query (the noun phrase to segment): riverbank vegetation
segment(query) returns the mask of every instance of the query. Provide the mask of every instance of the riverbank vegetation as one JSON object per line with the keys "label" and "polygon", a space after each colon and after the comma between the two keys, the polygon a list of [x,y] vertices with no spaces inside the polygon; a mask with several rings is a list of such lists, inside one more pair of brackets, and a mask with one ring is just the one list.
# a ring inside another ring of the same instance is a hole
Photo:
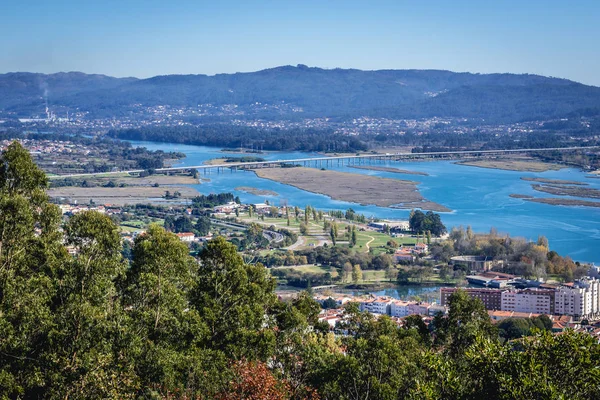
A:
{"label": "riverbank vegetation", "polygon": [[317,319],[321,307],[304,292],[288,302],[278,299],[274,292],[275,282],[262,265],[246,263],[234,247],[221,236],[207,243],[196,259],[190,255],[188,246],[156,224],[136,238],[126,258],[117,226],[109,216],[95,211],[79,212],[63,222],[59,211],[45,193],[47,178],[21,146],[14,143],[0,156],[0,396],[8,398],[100,398],[123,399],[156,398],[249,399],[273,400],[374,398],[379,399],[497,398],[506,399],[555,398],[586,399],[597,397],[600,345],[588,334],[569,331],[555,337],[547,331],[535,331],[517,342],[502,342],[482,303],[460,291],[450,296],[448,316],[437,315],[427,326],[420,316],[411,316],[399,325],[386,316],[379,318],[359,312],[356,304],[347,305],[346,316],[332,335],[328,324]]}
{"label": "riverbank vegetation", "polygon": [[211,124],[196,126],[164,126],[144,127],[122,130],[110,130],[107,136],[120,139],[165,142],[233,148],[258,148],[262,150],[283,151],[331,152],[354,152],[367,150],[367,145],[359,139],[338,134],[334,134],[333,130],[325,129],[298,128],[288,129],[267,129],[227,124]]}

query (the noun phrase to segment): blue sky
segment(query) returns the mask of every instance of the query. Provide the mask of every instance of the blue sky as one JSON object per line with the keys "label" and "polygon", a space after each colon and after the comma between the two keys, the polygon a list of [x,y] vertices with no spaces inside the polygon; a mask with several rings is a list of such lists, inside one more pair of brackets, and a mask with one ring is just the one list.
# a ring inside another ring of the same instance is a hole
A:
{"label": "blue sky", "polygon": [[284,1],[203,1],[107,0],[51,1],[3,0],[0,15],[0,72],[19,71],[45,72],[74,71],[112,75],[146,77],[163,74],[210,74],[257,70],[282,65],[304,64],[326,68],[393,69],[445,69],[454,71],[531,73],[568,78],[585,83],[600,86],[600,0],[558,1],[551,0],[451,1],[353,1],[322,0]]}

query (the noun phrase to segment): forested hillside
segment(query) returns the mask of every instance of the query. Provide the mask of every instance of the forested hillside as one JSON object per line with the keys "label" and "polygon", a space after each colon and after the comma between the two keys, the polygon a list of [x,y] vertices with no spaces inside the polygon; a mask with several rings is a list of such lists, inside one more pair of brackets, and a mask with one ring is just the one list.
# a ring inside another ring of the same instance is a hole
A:
{"label": "forested hillside", "polygon": [[290,301],[279,300],[274,293],[275,281],[261,264],[246,264],[233,246],[220,237],[210,241],[196,259],[190,255],[187,245],[161,227],[155,225],[135,240],[130,260],[123,257],[119,230],[109,216],[92,211],[79,213],[64,222],[57,206],[49,203],[45,190],[49,181],[21,145],[15,142],[0,156],[0,398],[45,399],[357,399],[598,399],[600,391],[600,345],[588,334],[568,332],[555,336],[547,331],[528,331],[532,336],[503,344],[481,303],[460,291],[451,298],[449,316],[438,315],[427,328],[419,316],[409,316],[401,327],[387,317],[376,318],[358,311],[356,304],[348,305],[346,317],[334,336],[327,324],[318,321],[319,306],[305,293]]}
{"label": "forested hillside", "polygon": [[[40,74],[0,74],[0,110],[15,112],[21,116],[43,110],[46,99],[52,106],[89,112],[91,116],[108,117],[124,114],[139,107],[166,105],[176,107],[197,107],[202,104],[220,105],[239,105],[243,115],[258,104],[267,104],[275,107],[260,113],[265,117],[324,116],[350,118],[360,116],[374,116],[399,118],[450,117],[474,117],[484,119],[488,122],[510,122],[561,117],[573,112],[600,107],[600,88],[589,86],[566,80],[533,75],[456,73],[436,70],[389,70],[369,71],[337,69],[329,70],[298,65],[297,67],[286,66],[248,73],[205,75],[172,75],[141,79],[128,78],[122,79],[76,73],[44,75]],[[281,108],[285,104],[293,107]]]}

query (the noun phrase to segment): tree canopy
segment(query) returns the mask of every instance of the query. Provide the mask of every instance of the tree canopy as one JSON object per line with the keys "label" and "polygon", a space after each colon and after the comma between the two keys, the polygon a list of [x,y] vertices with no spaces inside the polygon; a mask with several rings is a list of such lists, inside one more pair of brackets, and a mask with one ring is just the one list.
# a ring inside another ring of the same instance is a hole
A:
{"label": "tree canopy", "polygon": [[129,253],[131,258],[124,258],[120,234],[110,217],[96,212],[81,212],[64,221],[57,207],[49,203],[44,193],[46,181],[25,150],[15,142],[0,155],[0,398],[84,398],[137,399],[141,398],[224,399],[460,399],[479,398],[502,399],[596,399],[600,390],[600,345],[591,335],[569,331],[556,336],[548,332],[548,319],[538,318],[522,339],[502,341],[497,332],[518,332],[519,323],[507,322],[495,328],[480,302],[459,291],[450,296],[448,316],[438,315],[428,326],[420,316],[411,316],[399,325],[386,315],[379,318],[360,312],[356,303],[349,303],[334,336],[326,322],[319,321],[319,306],[306,291],[287,301],[276,298],[274,279],[263,265],[245,263],[234,246],[221,237],[208,242],[197,258],[190,255],[187,247],[173,234],[156,225],[137,237]]}

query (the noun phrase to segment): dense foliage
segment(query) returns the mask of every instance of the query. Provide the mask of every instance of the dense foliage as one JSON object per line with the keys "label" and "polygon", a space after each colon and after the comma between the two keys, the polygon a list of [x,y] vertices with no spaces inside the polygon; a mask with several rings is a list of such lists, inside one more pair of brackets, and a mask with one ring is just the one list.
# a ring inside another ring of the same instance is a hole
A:
{"label": "dense foliage", "polygon": [[173,126],[143,127],[109,132],[108,135],[115,138],[131,140],[141,140],[211,146],[237,148],[241,147],[280,151],[316,151],[325,152],[329,151],[346,152],[362,151],[367,149],[366,144],[356,138],[334,133],[329,129],[294,128],[285,130],[279,129],[268,129],[227,124],[210,124],[197,126]]}
{"label": "dense foliage", "polygon": [[448,262],[454,255],[471,255],[484,256],[491,260],[501,260],[503,271],[527,277],[543,278],[548,274],[558,275],[565,281],[569,282],[582,277],[587,273],[590,267],[573,261],[568,255],[564,257],[551,250],[547,239],[543,236],[538,237],[537,241],[531,241],[524,238],[501,235],[493,228],[489,234],[475,234],[470,227],[465,228],[461,226],[452,229],[447,240],[433,243],[430,248],[432,255],[439,261]]}
{"label": "dense foliage", "polygon": [[265,118],[309,116],[345,117],[378,116],[397,118],[449,117],[483,118],[487,121],[519,121],[561,117],[573,112],[598,107],[600,100],[600,89],[566,80],[532,75],[458,73],[435,70],[392,70],[370,71],[335,69],[329,70],[300,66],[284,66],[245,74],[189,75],[160,76],[139,80],[132,78],[118,79],[104,76],[75,73],[45,75],[41,74],[17,73],[0,75],[0,109],[27,115],[36,111],[41,114],[44,108],[44,89],[52,106],[83,110],[96,117],[126,115],[143,107],[164,106],[198,108],[199,104],[214,107],[236,105],[235,119],[248,114]]}
{"label": "dense foliage", "polygon": [[409,217],[409,227],[411,231],[415,232],[420,234],[428,232],[435,236],[440,236],[446,233],[446,226],[442,223],[440,215],[435,213],[431,211],[424,213],[419,210],[412,210]]}
{"label": "dense foliage", "polygon": [[225,204],[229,202],[233,202],[234,200],[239,203],[239,198],[234,198],[233,194],[229,193],[220,193],[216,194],[202,195],[196,197],[192,199],[192,203],[193,207],[198,208],[211,208],[216,206]]}
{"label": "dense foliage", "polygon": [[276,299],[274,280],[261,264],[246,264],[233,246],[220,237],[208,242],[198,258],[190,257],[188,248],[176,236],[155,225],[135,239],[130,260],[122,257],[122,244],[116,225],[105,215],[93,211],[78,213],[63,224],[58,208],[50,203],[44,191],[48,181],[19,144],[14,143],[0,156],[0,398],[125,399],[154,398],[209,399],[462,399],[479,398],[502,399],[596,399],[600,390],[600,346],[591,335],[567,332],[559,336],[537,331],[517,342],[502,343],[481,302],[459,291],[449,299],[449,316],[438,315],[427,328],[420,316],[409,317],[401,329],[388,317],[377,318],[358,311],[357,304],[350,304],[335,336],[329,332],[328,325],[318,321],[319,306],[305,292],[288,302]]}

